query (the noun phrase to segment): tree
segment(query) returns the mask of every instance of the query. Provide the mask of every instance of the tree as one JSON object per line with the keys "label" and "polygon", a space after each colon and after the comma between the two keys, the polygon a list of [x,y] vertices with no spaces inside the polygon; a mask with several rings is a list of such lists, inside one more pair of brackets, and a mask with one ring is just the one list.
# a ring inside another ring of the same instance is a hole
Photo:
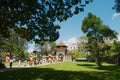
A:
{"label": "tree", "polygon": [[75,50],[71,53],[73,53],[72,57],[73,55],[73,59],[80,58],[85,58],[85,57],[84,53],[81,52],[77,50]]}
{"label": "tree", "polygon": [[4,52],[9,51],[10,52],[12,56],[20,57],[19,54],[20,52],[22,56],[23,55],[25,51],[26,48],[25,45],[27,42],[27,40],[23,38],[19,37],[19,35],[15,33],[11,33],[10,35],[12,35],[10,37],[6,39],[2,38],[1,39],[0,43],[1,45],[0,49],[3,49]]}
{"label": "tree", "polygon": [[114,41],[114,44],[112,50],[114,53],[114,55],[117,59],[118,64],[120,67],[120,42],[118,41]]}
{"label": "tree", "polygon": [[48,53],[53,51],[56,45],[57,44],[53,41],[38,41],[34,44],[40,49],[41,52],[41,55],[48,55]]}
{"label": "tree", "polygon": [[77,14],[84,11],[84,7],[88,4],[94,0],[0,0],[0,37],[4,37],[6,38],[10,36],[9,34],[12,32],[16,32],[18,34],[22,37],[26,38],[28,40],[36,40],[36,38],[40,40],[47,40],[54,41],[58,39],[59,35],[58,29],[60,29],[60,26],[55,23],[57,21],[64,21],[76,14]]}
{"label": "tree", "polygon": [[100,57],[101,53],[100,55],[101,48],[102,50],[101,44],[104,44],[104,40],[108,38],[112,39],[117,38],[116,36],[117,34],[118,33],[110,29],[108,25],[104,25],[102,21],[99,17],[97,17],[91,13],[88,13],[88,16],[84,18],[84,20],[82,22],[82,28],[81,28],[84,33],[86,33],[86,34],[88,38],[88,47],[89,51],[93,53],[96,60],[95,60],[97,65],[99,66],[97,67],[101,67],[102,66],[101,55]]}
{"label": "tree", "polygon": [[115,0],[115,4],[113,8],[117,13],[120,13],[120,0]]}
{"label": "tree", "polygon": [[86,44],[88,41],[87,36],[82,36],[78,38],[78,42],[79,40],[78,45],[80,51],[85,53],[86,52],[85,48]]}

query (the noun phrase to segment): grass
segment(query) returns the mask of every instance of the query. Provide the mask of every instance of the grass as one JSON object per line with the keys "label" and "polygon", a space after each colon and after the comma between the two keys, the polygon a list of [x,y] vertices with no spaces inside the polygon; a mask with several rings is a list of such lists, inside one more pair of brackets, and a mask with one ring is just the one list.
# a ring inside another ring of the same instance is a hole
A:
{"label": "grass", "polygon": [[10,71],[0,72],[0,79],[3,80],[120,80],[120,67],[110,64],[104,63],[102,68],[100,69],[99,70],[95,63],[81,62],[63,62],[65,63],[61,63],[55,64],[47,65],[36,67],[22,69]]}

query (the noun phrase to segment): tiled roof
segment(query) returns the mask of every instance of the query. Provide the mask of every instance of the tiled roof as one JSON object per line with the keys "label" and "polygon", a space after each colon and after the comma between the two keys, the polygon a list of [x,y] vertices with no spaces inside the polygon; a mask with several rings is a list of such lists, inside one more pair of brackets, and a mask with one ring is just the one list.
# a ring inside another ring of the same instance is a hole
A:
{"label": "tiled roof", "polygon": [[56,45],[57,46],[67,46],[62,42],[61,42]]}
{"label": "tiled roof", "polygon": [[57,48],[54,50],[59,51],[65,51],[67,49],[63,48]]}

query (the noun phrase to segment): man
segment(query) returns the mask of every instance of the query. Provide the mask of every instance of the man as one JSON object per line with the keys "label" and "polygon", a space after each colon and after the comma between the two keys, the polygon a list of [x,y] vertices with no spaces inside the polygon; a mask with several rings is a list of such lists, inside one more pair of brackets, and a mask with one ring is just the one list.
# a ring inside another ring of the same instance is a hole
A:
{"label": "man", "polygon": [[11,57],[10,62],[10,68],[12,68],[13,60]]}

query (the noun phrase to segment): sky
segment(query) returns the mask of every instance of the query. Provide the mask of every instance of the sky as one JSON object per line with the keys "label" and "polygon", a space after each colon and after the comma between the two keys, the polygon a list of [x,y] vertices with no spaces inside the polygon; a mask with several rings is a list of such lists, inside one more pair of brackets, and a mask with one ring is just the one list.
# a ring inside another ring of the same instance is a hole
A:
{"label": "sky", "polygon": [[[58,40],[57,39],[56,43],[63,42],[68,44],[71,43],[75,43],[77,40],[76,39],[81,36],[82,36],[86,35],[81,31],[81,27],[82,21],[87,15],[90,12],[97,16],[97,17],[101,18],[101,19],[105,25],[109,25],[111,29],[116,30],[120,35],[120,14],[114,12],[116,11],[111,8],[113,7],[115,3],[113,2],[116,0],[94,0],[93,2],[85,6],[87,7],[84,8],[84,12],[79,13],[78,15],[74,15],[74,16],[70,18],[66,21],[59,23],[59,24],[61,27],[60,31],[59,29],[60,36]],[[29,52],[33,51],[34,49],[33,44],[29,44]],[[119,35],[119,39],[120,41],[120,37]]]}
{"label": "sky", "polygon": [[85,34],[81,31],[81,27],[82,21],[87,15],[90,12],[97,16],[97,17],[101,18],[101,19],[105,25],[109,25],[112,30],[116,30],[120,35],[120,14],[116,13],[115,10],[112,9],[112,7],[113,7],[115,3],[113,2],[116,0],[94,0],[93,2],[85,6],[87,7],[84,8],[84,12],[79,13],[79,14],[72,17],[67,20],[67,21],[60,23],[59,24],[61,27],[60,31],[59,29],[60,36],[58,40],[57,39],[56,43],[63,42],[67,42],[72,43],[70,42],[75,42],[77,37],[84,36]]}

